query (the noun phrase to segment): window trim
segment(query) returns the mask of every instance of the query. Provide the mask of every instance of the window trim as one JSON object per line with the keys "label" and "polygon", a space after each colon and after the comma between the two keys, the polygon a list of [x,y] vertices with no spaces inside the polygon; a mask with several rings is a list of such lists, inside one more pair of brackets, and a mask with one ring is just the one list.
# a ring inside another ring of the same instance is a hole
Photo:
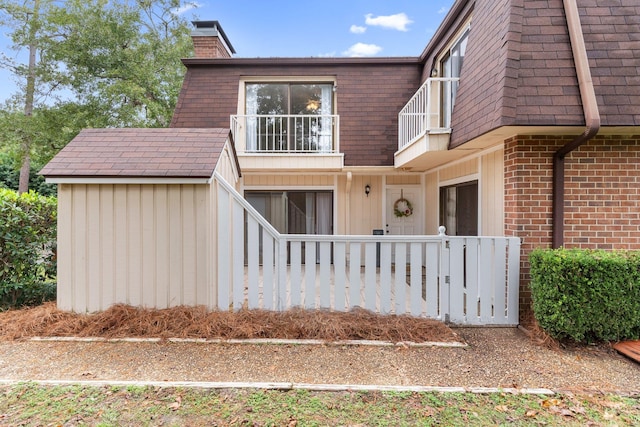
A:
{"label": "window trim", "polygon": [[336,98],[337,86],[337,78],[334,76],[323,76],[311,75],[309,76],[244,76],[240,78],[238,90],[238,96],[237,115],[244,115],[246,110],[246,85],[249,84],[271,83],[278,84],[276,83],[319,84],[333,84],[332,109],[334,115],[338,115]]}

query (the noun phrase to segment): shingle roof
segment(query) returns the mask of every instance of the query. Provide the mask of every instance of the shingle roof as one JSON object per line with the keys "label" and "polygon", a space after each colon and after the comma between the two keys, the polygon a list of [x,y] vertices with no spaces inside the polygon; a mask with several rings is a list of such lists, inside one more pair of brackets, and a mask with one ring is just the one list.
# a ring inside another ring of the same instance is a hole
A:
{"label": "shingle roof", "polygon": [[[455,147],[500,126],[516,125],[533,126],[584,126],[585,120],[562,0],[520,0],[508,1],[482,0],[458,0],[452,10],[467,4],[474,6],[473,19],[452,121],[451,147]],[[602,126],[640,126],[640,77],[640,3],[636,0],[578,0],[579,13]],[[429,66],[439,52],[435,43],[434,48],[424,54]]]}
{"label": "shingle roof", "polygon": [[212,128],[204,129],[87,129],[82,131],[39,172],[46,177],[161,177],[184,178],[207,178],[212,176],[222,150],[229,137],[229,129]]}

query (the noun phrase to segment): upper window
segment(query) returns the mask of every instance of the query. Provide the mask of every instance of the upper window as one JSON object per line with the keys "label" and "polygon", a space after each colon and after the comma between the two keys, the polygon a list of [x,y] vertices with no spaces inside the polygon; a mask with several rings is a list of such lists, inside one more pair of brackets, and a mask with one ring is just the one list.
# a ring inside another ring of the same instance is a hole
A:
{"label": "upper window", "polygon": [[332,111],[333,84],[295,83],[250,83],[246,86],[246,114],[271,115],[330,115]]}
{"label": "upper window", "polygon": [[[468,26],[467,28],[451,47],[445,54],[441,61],[442,78],[452,78],[456,79],[460,77],[465,55],[468,37],[470,30]],[[453,110],[459,82],[458,80],[447,80],[443,82],[442,110],[443,112],[442,119],[444,128],[449,128],[451,123],[451,114]]]}
{"label": "upper window", "polygon": [[332,119],[333,103],[333,83],[294,83],[279,82],[275,83],[246,83],[245,110],[247,117],[247,150],[252,151],[295,151],[300,152],[331,151],[333,147]]}

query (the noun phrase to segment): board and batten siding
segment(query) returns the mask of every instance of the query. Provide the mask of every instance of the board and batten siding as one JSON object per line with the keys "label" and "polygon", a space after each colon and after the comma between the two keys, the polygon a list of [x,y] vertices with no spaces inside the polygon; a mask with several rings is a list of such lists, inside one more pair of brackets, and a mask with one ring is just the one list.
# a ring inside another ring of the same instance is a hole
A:
{"label": "board and batten siding", "polygon": [[467,179],[479,179],[479,234],[486,236],[504,236],[504,149],[494,149],[471,159],[425,174],[425,195],[426,199],[425,228],[428,234],[436,234],[439,224],[439,209],[440,202],[439,198],[440,188],[444,185],[448,185],[452,182],[463,182]]}
{"label": "board and batten siding", "polygon": [[335,178],[333,175],[292,174],[283,175],[273,174],[254,175],[249,174],[243,174],[244,185],[248,187],[265,187],[265,191],[271,188],[294,187],[302,187],[306,186],[311,187],[323,187],[334,186]]}
{"label": "board and batten siding", "polygon": [[60,184],[58,194],[59,203],[58,244],[58,305],[60,309],[81,312],[92,312],[106,309],[113,304],[122,303],[135,306],[163,308],[181,305],[208,305],[211,286],[210,222],[211,216],[209,185],[203,184]]}
{"label": "board and batten siding", "polygon": [[480,200],[480,226],[481,234],[487,236],[504,236],[505,232],[504,193],[505,193],[504,180],[504,149],[499,149],[484,155],[480,158],[481,164],[480,180],[479,184]]}
{"label": "board and batten siding", "polygon": [[239,179],[239,172],[236,165],[232,149],[228,140],[220,154],[218,162],[216,166],[216,172],[222,176],[227,182],[231,184],[237,189],[237,183]]}

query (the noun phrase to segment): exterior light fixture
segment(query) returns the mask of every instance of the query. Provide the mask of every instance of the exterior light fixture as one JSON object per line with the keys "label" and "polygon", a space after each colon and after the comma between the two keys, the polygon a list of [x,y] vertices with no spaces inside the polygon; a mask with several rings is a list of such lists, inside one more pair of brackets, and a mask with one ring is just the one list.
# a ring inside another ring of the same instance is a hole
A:
{"label": "exterior light fixture", "polygon": [[371,190],[371,188],[369,184],[368,183],[365,187],[365,193],[367,197],[368,197]]}

